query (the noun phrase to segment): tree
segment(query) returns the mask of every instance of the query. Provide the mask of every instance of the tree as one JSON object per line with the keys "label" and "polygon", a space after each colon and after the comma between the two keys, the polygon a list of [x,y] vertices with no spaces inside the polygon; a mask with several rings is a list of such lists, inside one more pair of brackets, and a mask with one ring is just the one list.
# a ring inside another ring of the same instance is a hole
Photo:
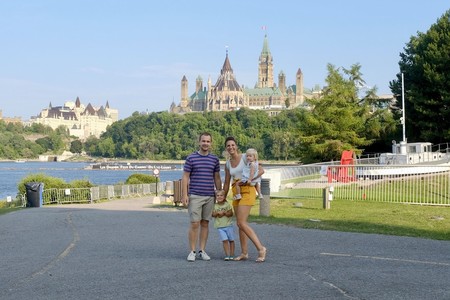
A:
{"label": "tree", "polygon": [[76,153],[80,154],[82,152],[83,146],[81,141],[77,139],[77,140],[72,141],[71,143],[70,150],[72,153]]}
{"label": "tree", "polygon": [[401,109],[401,73],[404,73],[404,85],[406,125],[407,136],[409,141],[425,141],[435,143],[448,141],[450,137],[450,25],[450,9],[425,33],[418,32],[416,36],[412,36],[400,56],[399,66],[401,71],[397,74],[397,79],[390,82],[391,90],[399,101],[398,105]]}
{"label": "tree", "polygon": [[312,106],[312,111],[303,111],[300,117],[300,144],[298,148],[298,153],[303,162],[310,162],[338,160],[344,150],[352,150],[358,154],[363,151],[363,147],[369,145],[385,131],[391,129],[391,121],[387,124],[383,124],[380,115],[389,115],[385,111],[389,108],[383,108],[375,95],[376,87],[366,90],[364,80],[362,79],[361,66],[357,64],[352,65],[350,69],[339,69],[330,64],[327,66],[328,74],[326,79],[327,85],[324,89],[322,98],[308,100]]}

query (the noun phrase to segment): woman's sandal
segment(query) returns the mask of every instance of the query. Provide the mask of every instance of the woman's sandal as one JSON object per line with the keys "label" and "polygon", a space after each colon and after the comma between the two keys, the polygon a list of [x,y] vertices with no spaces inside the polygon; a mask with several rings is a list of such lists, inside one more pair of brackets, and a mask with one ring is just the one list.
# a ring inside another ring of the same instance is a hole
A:
{"label": "woman's sandal", "polygon": [[233,261],[243,261],[248,259],[249,257],[249,255],[247,254],[243,254],[243,253],[241,254],[233,259],[235,260]]}
{"label": "woman's sandal", "polygon": [[257,263],[264,262],[265,260],[266,255],[267,251],[267,250],[264,246],[263,249],[260,251],[258,251],[258,258],[256,260]]}

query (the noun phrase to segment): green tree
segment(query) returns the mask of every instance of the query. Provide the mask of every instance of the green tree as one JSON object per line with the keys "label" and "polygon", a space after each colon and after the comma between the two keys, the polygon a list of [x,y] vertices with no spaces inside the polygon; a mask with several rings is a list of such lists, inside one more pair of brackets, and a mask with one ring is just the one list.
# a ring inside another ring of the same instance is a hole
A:
{"label": "green tree", "polygon": [[99,150],[102,157],[114,157],[115,153],[115,146],[113,141],[112,138],[108,137],[110,138],[102,139],[98,144],[98,150]]}
{"label": "green tree", "polygon": [[98,145],[100,141],[100,139],[94,136],[91,136],[87,138],[83,145],[84,149],[88,155],[93,156],[99,156]]}
{"label": "green tree", "polygon": [[81,153],[83,149],[83,145],[81,141],[78,139],[71,141],[70,151],[73,153],[77,153],[79,154]]}
{"label": "green tree", "polygon": [[[366,133],[366,126],[377,119],[372,119],[372,113],[377,100],[373,98],[376,88],[365,91],[363,97],[359,96],[365,83],[362,78],[361,67],[359,64],[352,65],[350,69],[339,69],[328,63],[328,75],[326,79],[327,86],[323,91],[323,97],[316,99],[311,99],[312,110],[310,112],[304,111],[301,122],[300,141],[300,145],[297,152],[304,162],[310,162],[338,160],[344,150],[352,150],[358,153],[362,153],[362,147],[369,145],[374,141],[375,133],[368,135]],[[383,127],[380,127],[377,133],[379,135]],[[373,130],[375,130],[373,123],[372,125]]]}
{"label": "green tree", "polygon": [[54,132],[49,135],[51,149],[54,154],[57,154],[61,152],[65,149],[65,144],[62,135],[55,132]]}
{"label": "green tree", "polygon": [[409,141],[424,141],[438,143],[450,140],[450,23],[450,9],[425,33],[418,32],[416,36],[412,36],[400,56],[399,66],[401,71],[397,74],[397,79],[390,82],[391,89],[398,99],[398,105],[401,109],[401,74],[404,73],[404,85],[406,124],[407,137]]}

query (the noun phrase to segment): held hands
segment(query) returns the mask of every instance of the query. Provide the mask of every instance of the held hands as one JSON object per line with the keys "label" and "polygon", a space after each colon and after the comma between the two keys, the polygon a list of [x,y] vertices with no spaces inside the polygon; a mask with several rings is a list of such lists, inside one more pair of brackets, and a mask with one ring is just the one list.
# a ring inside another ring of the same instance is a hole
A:
{"label": "held hands", "polygon": [[215,212],[213,217],[221,218],[222,217],[226,215],[226,212],[224,211],[219,211]]}

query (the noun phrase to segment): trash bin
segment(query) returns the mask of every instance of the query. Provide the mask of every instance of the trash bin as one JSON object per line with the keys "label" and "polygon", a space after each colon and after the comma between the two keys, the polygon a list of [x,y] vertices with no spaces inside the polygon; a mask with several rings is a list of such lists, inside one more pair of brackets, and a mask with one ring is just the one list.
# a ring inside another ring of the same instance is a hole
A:
{"label": "trash bin", "polygon": [[44,184],[39,182],[30,182],[25,184],[26,189],[27,207],[41,207],[43,204],[43,196],[42,198],[43,188]]}

